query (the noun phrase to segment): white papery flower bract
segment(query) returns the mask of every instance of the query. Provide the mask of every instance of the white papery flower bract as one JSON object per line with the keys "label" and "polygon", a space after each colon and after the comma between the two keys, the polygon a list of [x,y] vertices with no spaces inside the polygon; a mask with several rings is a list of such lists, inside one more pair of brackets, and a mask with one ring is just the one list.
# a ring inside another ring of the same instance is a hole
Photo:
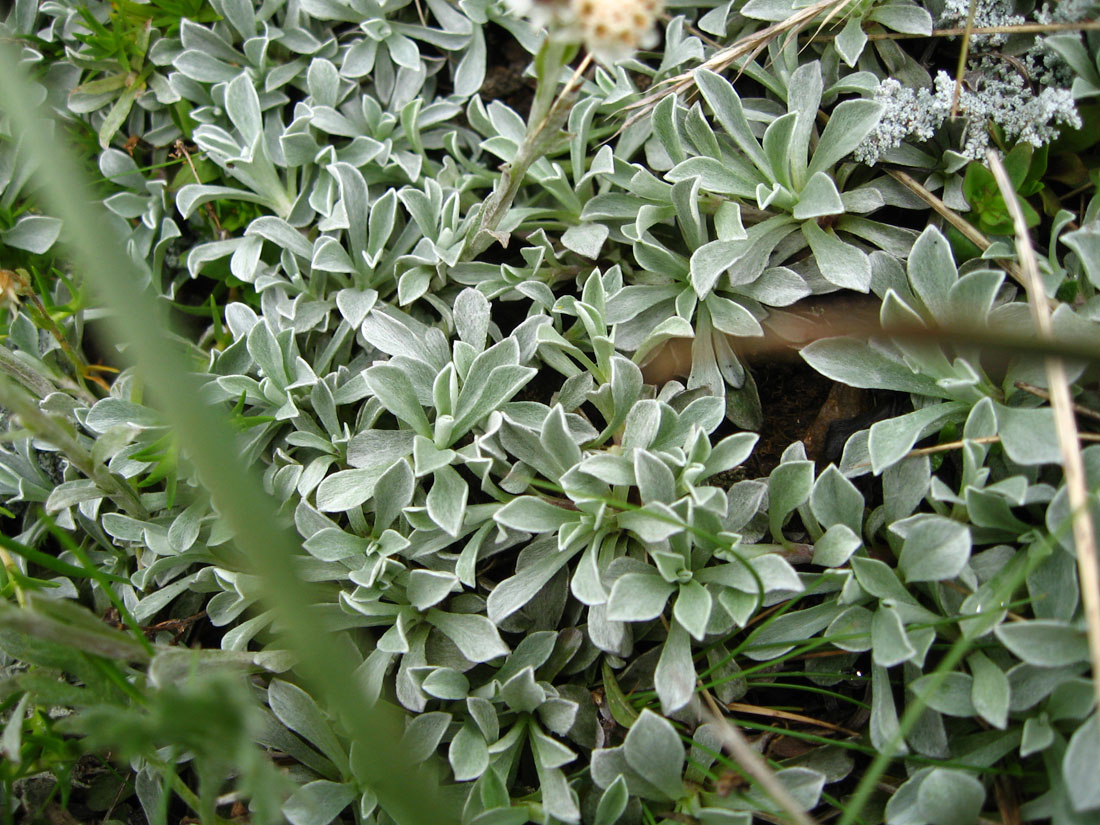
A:
{"label": "white papery flower bract", "polygon": [[664,3],[659,0],[572,0],[571,7],[575,14],[586,47],[601,63],[610,64],[629,58],[638,48],[650,48],[656,45],[658,37],[653,27]]}
{"label": "white papery flower bract", "polygon": [[527,18],[536,26],[549,29],[557,36],[581,40],[595,59],[606,65],[611,65],[629,58],[638,48],[653,48],[659,39],[654,26],[663,8],[663,0],[540,0],[506,0],[507,7],[514,13]]}

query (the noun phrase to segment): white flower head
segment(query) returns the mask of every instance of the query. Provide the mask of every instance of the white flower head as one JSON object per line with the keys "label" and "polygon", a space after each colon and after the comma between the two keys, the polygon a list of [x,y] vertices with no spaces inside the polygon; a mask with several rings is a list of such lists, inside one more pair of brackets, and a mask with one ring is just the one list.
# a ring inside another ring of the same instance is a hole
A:
{"label": "white flower head", "polygon": [[663,9],[663,0],[505,0],[505,4],[513,13],[527,18],[537,27],[550,29],[554,36],[581,40],[595,59],[609,66],[627,59],[640,48],[652,48],[660,41],[655,28],[658,17]]}
{"label": "white flower head", "polygon": [[574,13],[587,49],[600,62],[610,65],[628,58],[639,48],[650,48],[656,45],[658,38],[654,27],[663,4],[660,0],[571,0],[571,7]]}

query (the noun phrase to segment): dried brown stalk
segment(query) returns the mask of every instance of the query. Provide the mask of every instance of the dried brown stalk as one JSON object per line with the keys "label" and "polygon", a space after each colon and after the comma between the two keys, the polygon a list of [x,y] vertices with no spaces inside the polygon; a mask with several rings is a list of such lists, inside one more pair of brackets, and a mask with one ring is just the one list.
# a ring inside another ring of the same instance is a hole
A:
{"label": "dried brown stalk", "polygon": [[[848,4],[850,0],[817,0],[819,1],[796,12],[784,20],[775,23],[757,32],[750,34],[716,53],[698,67],[719,73],[723,72],[742,58],[752,61],[772,41],[783,35],[795,35],[821,14],[831,17]],[[624,128],[647,114],[662,99],[670,94],[680,94],[695,84],[694,70],[664,80],[650,94],[627,108],[640,110],[629,118]]]}
{"label": "dried brown stalk", "polygon": [[[1022,381],[1016,381],[1014,384],[1017,388],[1043,399],[1049,401],[1051,397],[1049,392],[1045,389]],[[1100,420],[1100,411],[1095,410],[1080,404],[1074,403],[1073,408],[1076,413],[1093,419]],[[1089,440],[1084,438],[1084,434],[1082,434],[1082,440]]]}
{"label": "dried brown stalk", "polygon": [[853,737],[861,736],[857,732],[838,725],[801,714],[736,702],[726,703],[726,708],[731,711],[797,722],[841,733]]}
{"label": "dried brown stalk", "polygon": [[[962,449],[967,443],[986,444],[994,444],[1002,442],[1001,435],[975,437],[970,439],[952,441],[921,448],[915,448],[906,453],[902,458],[909,458],[935,454]],[[1080,441],[1089,442],[1100,442],[1100,434],[1092,433],[1078,433],[1077,437]],[[854,467],[870,466],[871,461],[863,461],[854,465]]]}
{"label": "dried brown stalk", "polygon": [[[1068,379],[1063,361],[1056,357],[1047,357],[1046,369],[1056,432],[1061,450],[1068,497],[1071,511],[1082,602],[1085,615],[1094,686],[1098,703],[1100,703],[1100,568],[1098,564],[1096,538],[1089,503],[1089,495]],[[987,155],[987,160],[1012,218],[1016,236],[1017,255],[1023,269],[1030,307],[1040,338],[1048,341],[1053,339],[1053,329],[1045,291],[1023,214],[1007,172],[997,154],[991,151]]]}
{"label": "dried brown stalk", "polygon": [[740,730],[726,718],[718,704],[709,691],[703,689],[702,694],[709,710],[707,714],[713,722],[724,747],[742,770],[766,792],[777,805],[785,812],[787,821],[796,825],[817,825],[816,821],[796,801],[778,779],[765,760],[751,745]]}
{"label": "dried brown stalk", "polygon": [[963,40],[958,60],[952,103],[949,117],[954,118],[957,114],[962,89],[963,77],[965,73],[974,26],[974,19],[978,0],[970,0],[967,18],[963,34]]}
{"label": "dried brown stalk", "polygon": [[[897,169],[886,169],[889,174],[908,188],[963,235],[968,240],[984,252],[991,245],[991,241],[979,230],[946,205],[942,200],[905,172]],[[1002,265],[1011,277],[1019,283],[1024,285],[1024,278],[1018,266],[1010,261],[1001,261]]]}

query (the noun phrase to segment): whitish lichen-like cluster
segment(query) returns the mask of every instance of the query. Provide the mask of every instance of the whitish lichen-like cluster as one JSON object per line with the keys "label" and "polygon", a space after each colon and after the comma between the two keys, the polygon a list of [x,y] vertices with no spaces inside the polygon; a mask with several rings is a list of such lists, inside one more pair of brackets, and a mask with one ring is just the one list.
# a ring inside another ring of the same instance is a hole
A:
{"label": "whitish lichen-like cluster", "polygon": [[906,139],[924,141],[932,139],[950,111],[953,82],[945,73],[940,73],[936,79],[935,92],[926,88],[915,90],[905,86],[893,77],[882,81],[874,92],[874,99],[885,106],[883,115],[877,126],[856,149],[854,158],[873,166],[885,153],[899,146]]}
{"label": "whitish lichen-like cluster", "polygon": [[[971,40],[973,53],[963,82],[956,91],[955,79],[942,70],[936,77],[933,88],[911,89],[891,77],[881,81],[873,96],[886,107],[881,121],[854,152],[857,159],[872,165],[907,140],[924,141],[932,139],[953,110],[966,121],[960,152],[970,159],[982,158],[990,145],[990,127],[998,127],[1009,142],[1023,141],[1038,147],[1058,137],[1061,127],[1079,127],[1081,122],[1070,89],[1074,75],[1064,61],[1038,41],[1022,54],[1010,55],[1001,52],[1009,37],[1002,33],[974,35]],[[978,0],[972,20],[974,27],[1008,27],[1027,22],[1004,0]],[[1096,4],[1090,0],[1082,0],[1038,10],[1035,18],[1044,23],[1077,20]],[[970,11],[970,0],[948,0],[940,19],[941,25],[965,25]]]}
{"label": "whitish lichen-like cluster", "polygon": [[[974,28],[991,28],[1018,25],[1025,23],[1025,18],[1021,15],[1013,13],[1012,4],[1009,0],[979,0],[976,5],[972,24]],[[970,10],[971,0],[947,0],[939,22],[943,26],[954,26],[961,27],[966,25]],[[988,48],[1003,45],[1007,40],[1007,34],[1001,33],[971,34],[971,48]]]}
{"label": "whitish lichen-like cluster", "polygon": [[[982,158],[990,145],[989,124],[997,124],[1010,142],[1025,141],[1037,147],[1057,138],[1061,127],[1079,128],[1081,121],[1071,94],[1067,89],[1050,86],[1035,92],[1021,75],[1004,73],[983,75],[975,87],[962,86],[957,111],[967,122],[961,153],[972,160]],[[912,90],[893,79],[884,80],[875,91],[874,97],[886,107],[880,123],[857,148],[854,154],[857,159],[872,166],[888,152],[906,140],[929,141],[950,114],[955,88],[954,80],[944,71],[936,76],[934,91],[927,89]]]}
{"label": "whitish lichen-like cluster", "polygon": [[1057,0],[1057,2],[1043,4],[1035,13],[1036,21],[1044,25],[1048,25],[1052,23],[1074,23],[1085,19],[1094,11],[1097,4],[1094,0]]}

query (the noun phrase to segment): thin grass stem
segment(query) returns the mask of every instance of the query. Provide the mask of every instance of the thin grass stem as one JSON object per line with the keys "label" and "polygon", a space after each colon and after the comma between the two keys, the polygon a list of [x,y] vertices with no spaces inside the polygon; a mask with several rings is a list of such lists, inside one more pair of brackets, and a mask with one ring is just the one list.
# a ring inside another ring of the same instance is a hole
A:
{"label": "thin grass stem", "polygon": [[[1070,509],[1083,608],[1085,615],[1094,689],[1100,706],[1100,565],[1098,561],[1095,531],[1091,516],[1090,499],[1068,377],[1063,360],[1049,356],[1046,360],[1047,377],[1056,433],[1060,447]],[[997,153],[989,151],[987,160],[1012,218],[1016,237],[1017,256],[1022,265],[1031,313],[1040,337],[1049,341],[1053,336],[1053,329],[1045,291],[1024,216],[1007,172]],[[1095,721],[1100,724],[1100,714]]]}

